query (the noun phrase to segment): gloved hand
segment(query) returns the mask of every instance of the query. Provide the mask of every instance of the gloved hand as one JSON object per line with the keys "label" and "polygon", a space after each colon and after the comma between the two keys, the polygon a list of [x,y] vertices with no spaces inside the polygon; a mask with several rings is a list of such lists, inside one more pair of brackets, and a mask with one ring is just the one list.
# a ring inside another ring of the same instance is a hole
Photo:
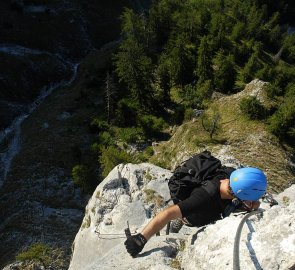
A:
{"label": "gloved hand", "polygon": [[144,246],[147,242],[146,238],[141,234],[137,234],[132,236],[127,238],[127,239],[124,243],[126,248],[128,252],[132,257],[136,257],[142,250]]}

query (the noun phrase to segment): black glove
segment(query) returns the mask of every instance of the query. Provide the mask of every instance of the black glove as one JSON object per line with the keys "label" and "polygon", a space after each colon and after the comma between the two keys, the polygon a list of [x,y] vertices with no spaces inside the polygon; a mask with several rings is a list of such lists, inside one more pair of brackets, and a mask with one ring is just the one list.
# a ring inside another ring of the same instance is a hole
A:
{"label": "black glove", "polygon": [[146,238],[141,234],[137,234],[132,236],[127,238],[127,239],[124,243],[128,252],[132,257],[136,257],[142,250],[144,246],[147,242]]}

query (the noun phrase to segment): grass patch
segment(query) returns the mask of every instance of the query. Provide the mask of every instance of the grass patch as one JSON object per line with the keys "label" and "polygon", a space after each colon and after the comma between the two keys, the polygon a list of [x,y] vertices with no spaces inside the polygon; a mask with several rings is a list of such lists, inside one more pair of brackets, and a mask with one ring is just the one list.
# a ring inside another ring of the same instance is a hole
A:
{"label": "grass patch", "polygon": [[154,177],[150,174],[150,170],[148,169],[145,173],[145,178],[147,182],[150,182],[153,178]]}
{"label": "grass patch", "polygon": [[182,239],[180,239],[179,251],[184,251],[185,247],[186,247],[186,241]]}
{"label": "grass patch", "polygon": [[181,267],[181,263],[178,258],[175,258],[171,260],[169,265],[170,265],[171,268],[177,269],[181,270],[182,268]]}
{"label": "grass patch", "polygon": [[97,191],[96,195],[94,196],[98,199],[99,199],[101,194],[100,195],[100,191]]}
{"label": "grass patch", "polygon": [[163,200],[162,196],[158,195],[155,190],[149,189],[145,189],[144,191],[146,196],[145,198],[147,203],[155,203],[157,207],[158,206],[161,206],[163,204]]}
{"label": "grass patch", "polygon": [[91,224],[91,218],[89,214],[85,219],[81,227],[83,228],[81,229],[89,228]]}
{"label": "grass patch", "polygon": [[[32,261],[40,264],[46,269],[52,268],[57,269],[65,269],[65,264],[62,258],[63,254],[64,255],[62,250],[57,248],[58,249],[55,249],[51,247],[44,243],[39,242],[41,243],[35,243],[30,246],[24,251],[20,253],[16,256],[16,260],[22,261],[23,262],[23,266],[26,266],[26,264],[31,265]],[[27,269],[32,269],[30,268],[24,268]]]}
{"label": "grass patch", "polygon": [[285,197],[284,195],[283,200],[284,205],[288,206],[290,203],[290,198],[286,196]]}

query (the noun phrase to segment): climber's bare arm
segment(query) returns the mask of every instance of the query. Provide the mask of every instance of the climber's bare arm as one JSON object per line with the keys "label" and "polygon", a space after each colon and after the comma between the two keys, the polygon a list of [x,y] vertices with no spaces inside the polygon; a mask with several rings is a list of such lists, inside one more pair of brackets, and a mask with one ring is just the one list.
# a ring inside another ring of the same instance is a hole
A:
{"label": "climber's bare arm", "polygon": [[181,218],[182,218],[182,215],[180,209],[177,205],[173,205],[164,210],[154,217],[142,231],[142,235],[148,240],[156,233],[160,231],[168,222],[174,219]]}

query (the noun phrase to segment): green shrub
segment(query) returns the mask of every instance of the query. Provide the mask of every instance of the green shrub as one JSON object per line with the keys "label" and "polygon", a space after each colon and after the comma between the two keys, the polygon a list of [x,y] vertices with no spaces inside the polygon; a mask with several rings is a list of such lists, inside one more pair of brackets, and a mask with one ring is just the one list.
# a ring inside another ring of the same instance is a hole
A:
{"label": "green shrub", "polygon": [[94,119],[93,119],[90,125],[91,131],[94,132],[99,133],[97,132],[106,131],[109,129],[109,125],[106,121],[96,118]]}
{"label": "green shrub", "polygon": [[192,108],[186,108],[184,114],[184,121],[188,121],[192,119],[194,114],[194,112]]}
{"label": "green shrub", "polygon": [[179,104],[174,108],[173,112],[170,115],[170,120],[172,124],[174,124],[178,125],[182,123],[184,119],[184,117],[185,107],[183,105]]}
{"label": "green shrub", "polygon": [[237,78],[237,80],[245,83],[249,83],[252,79],[253,80],[257,72],[263,68],[263,66],[262,62],[259,58],[259,54],[256,50],[256,52],[254,52],[248,60],[248,61],[243,68],[239,70]]}
{"label": "green shrub", "polygon": [[189,106],[197,108],[202,108],[204,100],[209,98],[211,95],[213,91],[212,82],[211,80],[207,80],[202,82],[198,82],[197,85],[186,85],[181,96],[183,100],[183,104],[187,106]]}
{"label": "green shrub", "polygon": [[28,249],[28,250],[21,253],[16,256],[16,259],[22,261],[27,261],[31,260],[41,262],[45,268],[49,264],[51,260],[50,258],[50,254],[52,251],[52,249],[48,246],[46,244],[40,243],[33,243]]}
{"label": "green shrub", "polygon": [[122,150],[119,149],[114,146],[109,146],[107,147],[102,147],[101,151],[101,155],[99,157],[99,162],[102,168],[102,173],[103,177],[106,177],[111,170],[117,165],[123,163],[130,163],[134,161],[133,157],[128,153],[126,151]]}
{"label": "green shrub", "polygon": [[99,145],[112,145],[114,142],[114,135],[110,132],[106,131],[102,131],[104,132],[99,133],[98,137]]}
{"label": "green shrub", "polygon": [[96,176],[94,171],[85,165],[80,164],[75,166],[74,166],[72,170],[72,177],[75,184],[76,185],[80,187],[84,192],[91,192],[97,181],[97,176]]}
{"label": "green shrub", "polygon": [[275,73],[273,79],[273,84],[278,86],[282,89],[285,89],[288,85],[290,83],[295,82],[295,69],[294,65],[286,65],[279,63],[279,64],[275,69]]}
{"label": "green shrub", "polygon": [[194,103],[198,108],[202,108],[204,107],[203,104],[206,99],[210,98],[213,92],[212,82],[211,80],[207,80],[202,83],[198,83],[197,86],[197,90],[195,99]]}
{"label": "green shrub", "polygon": [[261,102],[255,97],[251,96],[252,97],[247,97],[243,98],[240,102],[240,107],[241,111],[245,114],[251,119],[261,119],[265,117],[266,115],[266,110],[263,106]]}
{"label": "green shrub", "polygon": [[144,132],[145,135],[149,138],[156,138],[161,137],[163,129],[166,127],[166,124],[163,118],[158,118],[152,115],[143,115],[139,120],[139,124],[142,128]]}
{"label": "green shrub", "polygon": [[136,124],[137,115],[139,110],[138,106],[133,100],[129,99],[121,99],[117,104],[117,108],[115,114],[115,122],[117,126],[124,127],[128,127],[135,126]]}
{"label": "green shrub", "polygon": [[93,143],[90,148],[93,154],[96,154],[100,152],[101,145],[98,143]]}
{"label": "green shrub", "polygon": [[140,140],[143,136],[143,132],[141,128],[133,127],[129,127],[131,128],[121,128],[117,129],[117,133],[118,139],[124,142],[129,143],[134,143]]}
{"label": "green shrub", "polygon": [[277,86],[272,84],[268,84],[266,88],[266,92],[268,97],[271,98],[273,98],[282,94],[282,92],[281,88]]}
{"label": "green shrub", "polygon": [[287,97],[284,102],[272,116],[268,119],[269,127],[270,131],[281,139],[285,139],[289,137],[294,140],[295,138],[295,134],[294,130],[295,126],[295,105],[294,107],[295,102],[295,98],[294,96],[292,97]]}
{"label": "green shrub", "polygon": [[152,155],[153,157],[154,151],[152,146],[149,146],[145,148],[144,151],[139,153],[138,158],[139,162],[147,162]]}

